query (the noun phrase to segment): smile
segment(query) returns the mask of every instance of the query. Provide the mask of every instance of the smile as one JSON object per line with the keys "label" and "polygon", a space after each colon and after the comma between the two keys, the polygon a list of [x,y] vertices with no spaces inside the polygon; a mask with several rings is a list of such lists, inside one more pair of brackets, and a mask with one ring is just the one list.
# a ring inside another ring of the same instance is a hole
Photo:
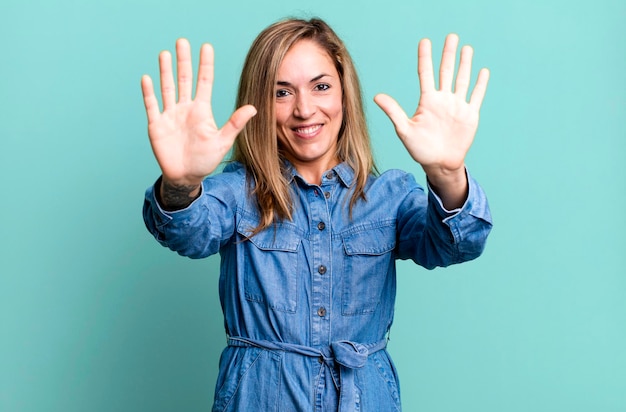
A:
{"label": "smile", "polygon": [[297,134],[303,137],[311,137],[313,136],[321,129],[322,125],[318,124],[319,125],[315,125],[303,127],[293,128],[292,130]]}

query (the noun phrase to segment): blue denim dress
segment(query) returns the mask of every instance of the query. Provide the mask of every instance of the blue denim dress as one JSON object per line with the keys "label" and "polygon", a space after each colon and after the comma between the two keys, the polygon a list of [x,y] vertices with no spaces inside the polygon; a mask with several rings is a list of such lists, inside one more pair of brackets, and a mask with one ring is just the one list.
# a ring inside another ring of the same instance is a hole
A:
{"label": "blue denim dress", "polygon": [[486,198],[478,184],[469,176],[469,196],[463,208],[447,212],[433,191],[426,193],[410,174],[395,169],[369,178],[365,191],[367,199],[357,202],[350,217],[349,208],[354,171],[343,162],[324,174],[320,185],[307,184],[291,166],[288,176],[293,192],[293,220],[281,222],[250,237],[260,221],[255,199],[251,196],[244,166],[232,162],[223,171],[204,180],[202,195],[183,211],[165,212],[158,205],[153,188],[147,189],[144,206],[144,219],[148,229],[162,245],[190,258],[202,258],[219,252],[221,256],[219,291],[228,343],[221,356],[212,411],[351,411],[380,412],[401,410],[397,372],[385,348],[387,336],[393,320],[396,289],[396,259],[409,259],[426,268],[449,265],[473,259],[480,255],[491,227],[491,218]]}

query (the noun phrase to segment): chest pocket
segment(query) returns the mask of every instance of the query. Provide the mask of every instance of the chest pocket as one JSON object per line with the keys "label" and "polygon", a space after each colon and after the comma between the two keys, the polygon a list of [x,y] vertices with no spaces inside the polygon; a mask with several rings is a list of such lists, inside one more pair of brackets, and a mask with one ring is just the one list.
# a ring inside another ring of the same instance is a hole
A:
{"label": "chest pocket", "polygon": [[382,297],[387,293],[391,293],[393,269],[395,264],[394,251],[396,244],[396,233],[395,222],[390,222],[382,225],[367,227],[355,232],[350,232],[342,237],[344,253],[344,259],[342,275],[342,314],[348,316],[369,313],[375,311]]}
{"label": "chest pocket", "polygon": [[301,241],[301,235],[296,227],[288,223],[284,223],[269,227],[253,236],[249,237],[258,222],[242,218],[238,225],[238,233],[248,240],[242,240],[243,259],[244,285],[244,291],[246,300],[263,304],[275,310],[284,312],[295,313],[297,308],[298,280],[299,261],[298,256],[298,251]]}

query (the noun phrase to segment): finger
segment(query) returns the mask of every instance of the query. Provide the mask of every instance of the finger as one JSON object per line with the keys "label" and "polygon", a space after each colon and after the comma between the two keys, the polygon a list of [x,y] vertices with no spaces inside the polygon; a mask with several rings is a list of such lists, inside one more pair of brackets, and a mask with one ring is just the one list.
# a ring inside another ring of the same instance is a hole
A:
{"label": "finger", "polygon": [[227,123],[226,123],[219,132],[225,137],[233,139],[241,132],[247,123],[257,112],[255,107],[251,105],[245,105],[236,110],[231,116]]}
{"label": "finger", "polygon": [[196,98],[210,104],[211,98],[214,75],[214,52],[213,47],[209,44],[203,44],[200,53],[200,59],[198,73],[198,77],[196,89]]}
{"label": "finger", "polygon": [[176,44],[177,62],[177,70],[179,102],[187,102],[191,100],[192,86],[193,79],[190,45],[186,39],[182,38],[177,40]]}
{"label": "finger", "polygon": [[163,110],[167,110],[175,105],[175,88],[172,70],[171,54],[167,51],[162,51],[159,56],[160,76],[161,92],[163,103]]}
{"label": "finger", "polygon": [[429,39],[423,39],[419,42],[418,49],[418,71],[421,93],[435,90],[433,67],[432,60],[431,43]]}
{"label": "finger", "polygon": [[159,108],[158,101],[154,93],[153,84],[151,78],[147,75],[143,75],[141,81],[141,85],[144,102],[145,107],[148,120],[148,124],[152,122],[158,117],[160,113]]}
{"label": "finger", "polygon": [[451,33],[446,38],[444,45],[440,69],[440,75],[439,90],[444,91],[451,91],[453,76],[454,78],[454,73],[456,54],[459,39],[456,34]]}
{"label": "finger", "polygon": [[484,68],[479,71],[478,77],[470,98],[470,105],[474,106],[478,111],[480,108],[485,95],[490,74],[489,69]]}
{"label": "finger", "polygon": [[391,97],[387,95],[383,94],[379,94],[375,96],[374,100],[376,103],[385,113],[390,119],[394,126],[398,135],[404,135],[404,131],[406,127],[408,118],[406,114],[399,104]]}
{"label": "finger", "polygon": [[470,81],[471,69],[472,62],[473,50],[470,46],[464,46],[461,50],[461,54],[458,72],[456,81],[455,86],[455,94],[462,96],[464,100],[466,100]]}

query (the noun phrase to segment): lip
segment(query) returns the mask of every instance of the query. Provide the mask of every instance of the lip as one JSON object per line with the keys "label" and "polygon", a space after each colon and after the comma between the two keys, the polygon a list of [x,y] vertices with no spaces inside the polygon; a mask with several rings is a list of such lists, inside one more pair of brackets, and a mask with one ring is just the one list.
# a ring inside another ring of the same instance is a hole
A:
{"label": "lip", "polygon": [[323,124],[310,124],[306,125],[302,125],[295,127],[291,128],[292,132],[298,137],[304,139],[310,139],[316,137],[321,131],[323,127]]}

